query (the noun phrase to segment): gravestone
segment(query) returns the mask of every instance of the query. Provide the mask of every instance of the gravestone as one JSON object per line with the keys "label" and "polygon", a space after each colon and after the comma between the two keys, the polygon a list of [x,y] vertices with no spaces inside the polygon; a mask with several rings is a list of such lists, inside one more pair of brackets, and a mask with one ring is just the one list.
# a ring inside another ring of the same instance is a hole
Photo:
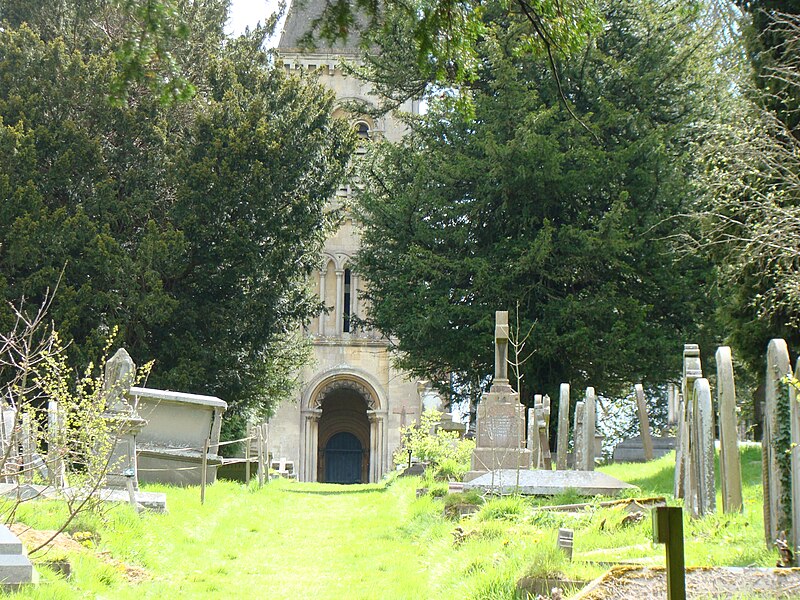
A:
{"label": "gravestone", "polygon": [[[798,554],[798,546],[800,546],[800,403],[800,391],[793,385],[789,385],[790,405],[790,434],[791,450],[790,454],[791,486],[792,506],[791,510],[792,520],[792,544],[794,549],[795,567],[800,561]],[[800,359],[798,359],[794,375],[796,381],[800,373]]]}
{"label": "gravestone", "polygon": [[578,469],[582,468],[578,465],[583,465],[585,461],[584,456],[587,442],[583,439],[586,433],[584,424],[585,418],[585,402],[582,400],[577,402],[574,416],[573,439],[573,468]]}
{"label": "gravestone", "polygon": [[[594,470],[597,440],[596,435],[596,398],[594,388],[588,387],[583,401],[576,406],[575,445],[575,469],[583,471],[590,471]],[[577,412],[580,406],[580,414]]]}
{"label": "gravestone", "polygon": [[539,459],[537,464],[537,468],[542,468],[547,470],[551,470],[552,466],[549,439],[549,415],[545,413],[544,408],[536,408],[535,411],[538,434]]}
{"label": "gravestone", "polygon": [[106,478],[108,487],[127,489],[132,485],[133,490],[138,490],[137,456],[136,449],[136,435],[140,433],[146,422],[137,415],[135,409],[127,402],[126,397],[135,380],[136,368],[134,362],[124,348],[120,348],[106,364],[103,391],[106,409],[103,415],[112,438],[111,454]]}
{"label": "gravestone", "polygon": [[524,447],[525,415],[525,407],[519,402],[519,394],[513,390],[508,379],[508,347],[509,331],[507,311],[497,311],[495,333],[495,373],[493,383],[488,393],[484,394],[477,408],[476,427],[476,446],[471,457],[471,469],[463,480],[468,481],[484,473],[498,469],[529,469],[531,464],[531,451]]}
{"label": "gravestone", "polygon": [[728,346],[718,347],[716,354],[718,410],[719,414],[720,458],[720,474],[722,493],[723,511],[726,513],[741,512],[743,508],[741,469],[738,447],[735,385],[731,351]]}
{"label": "gravestone", "polygon": [[764,499],[764,519],[765,537],[768,548],[772,549],[780,531],[788,529],[787,509],[783,502],[783,488],[778,461],[779,450],[776,446],[776,436],[779,430],[779,410],[789,399],[781,380],[790,372],[790,360],[786,342],[781,339],[773,339],[768,343],[765,385],[765,401],[762,446],[762,475]]}
{"label": "gravestone", "polygon": [[653,443],[651,438],[649,422],[643,387],[641,383],[634,386],[637,405],[637,411],[640,427],[640,432],[644,453],[645,461],[653,460],[654,456],[653,451]]}
{"label": "gravestone", "polygon": [[558,425],[557,440],[557,451],[556,470],[565,470],[567,466],[569,435],[569,421],[570,387],[568,383],[562,383],[560,387],[559,400]]}
{"label": "gravestone", "polygon": [[678,421],[678,417],[680,400],[680,392],[678,388],[675,384],[671,383],[667,385],[668,425],[676,425]]}
{"label": "gravestone", "polygon": [[531,452],[531,462],[532,466],[538,465],[539,459],[539,451],[538,428],[536,417],[535,408],[529,408],[527,411],[527,432],[526,446]]}
{"label": "gravestone", "polygon": [[707,515],[715,510],[716,504],[714,458],[715,453],[714,438],[714,415],[710,387],[707,379],[700,378],[694,381],[693,408],[693,419],[690,424],[690,469],[688,470],[693,476],[690,482],[690,489],[686,490],[686,501],[691,511],[692,516],[698,517]]}
{"label": "gravestone", "polygon": [[685,498],[685,484],[687,477],[692,477],[688,472],[689,438],[689,424],[691,420],[692,404],[691,399],[694,393],[694,381],[702,376],[702,370],[699,352],[699,346],[695,344],[684,344],[683,368],[680,397],[677,408],[678,417],[676,451],[676,464],[674,476],[674,497],[679,498]]}

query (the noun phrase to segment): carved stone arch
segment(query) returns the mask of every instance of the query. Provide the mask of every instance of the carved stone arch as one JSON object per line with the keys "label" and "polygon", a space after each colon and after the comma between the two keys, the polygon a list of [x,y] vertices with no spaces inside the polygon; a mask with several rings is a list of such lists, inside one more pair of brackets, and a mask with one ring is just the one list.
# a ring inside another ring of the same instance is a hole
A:
{"label": "carved stone arch", "polygon": [[350,261],[351,263],[352,257],[348,254],[344,253],[336,253],[334,261],[336,271],[342,271],[348,268]]}
{"label": "carved stone arch", "polygon": [[351,389],[363,394],[369,409],[377,411],[386,410],[388,400],[379,381],[371,374],[360,369],[346,366],[331,369],[318,374],[306,387],[302,397],[302,408],[308,410],[318,410],[324,397],[338,389]]}

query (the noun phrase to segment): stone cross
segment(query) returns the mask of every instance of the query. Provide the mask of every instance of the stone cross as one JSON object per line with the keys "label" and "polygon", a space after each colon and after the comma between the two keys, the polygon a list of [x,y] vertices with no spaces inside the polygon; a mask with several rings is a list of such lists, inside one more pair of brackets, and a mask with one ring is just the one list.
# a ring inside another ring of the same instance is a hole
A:
{"label": "stone cross", "polygon": [[125,398],[135,379],[136,367],[131,357],[124,348],[120,348],[106,363],[103,390],[106,400],[106,410],[111,413],[131,412],[131,408]]}
{"label": "stone cross", "polygon": [[642,384],[636,384],[634,389],[637,403],[637,410],[640,426],[640,430],[645,460],[649,461],[653,460],[653,444],[650,432],[649,421],[643,388]]}
{"label": "stone cross", "polygon": [[401,427],[405,427],[407,424],[407,418],[410,414],[412,417],[416,415],[416,411],[412,408],[408,408],[403,404],[400,409],[393,411],[393,414],[400,414],[400,423]]}
{"label": "stone cross", "polygon": [[508,354],[509,330],[508,311],[496,311],[495,342],[495,373],[491,391],[500,391],[507,388],[510,389],[508,377]]}
{"label": "stone cross", "polygon": [[569,403],[570,387],[568,383],[562,383],[560,387],[558,420],[557,443],[557,451],[556,470],[564,470],[567,468],[567,461],[569,433]]}
{"label": "stone cross", "polygon": [[727,513],[741,512],[743,508],[741,470],[738,447],[735,386],[731,351],[728,346],[718,347],[716,354],[717,378],[717,391],[719,418],[720,444],[720,462],[723,511]]}

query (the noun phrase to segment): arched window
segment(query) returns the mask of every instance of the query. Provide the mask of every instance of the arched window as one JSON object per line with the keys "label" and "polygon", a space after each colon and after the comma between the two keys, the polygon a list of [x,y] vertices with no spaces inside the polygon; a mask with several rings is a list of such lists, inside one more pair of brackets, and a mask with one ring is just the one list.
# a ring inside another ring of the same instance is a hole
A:
{"label": "arched window", "polygon": [[343,310],[343,332],[350,332],[351,328],[350,318],[351,314],[352,281],[351,270],[349,269],[345,269],[344,274],[344,287]]}
{"label": "arched window", "polygon": [[368,140],[370,136],[370,128],[368,123],[364,121],[358,121],[355,125],[355,129],[360,139],[364,140]]}

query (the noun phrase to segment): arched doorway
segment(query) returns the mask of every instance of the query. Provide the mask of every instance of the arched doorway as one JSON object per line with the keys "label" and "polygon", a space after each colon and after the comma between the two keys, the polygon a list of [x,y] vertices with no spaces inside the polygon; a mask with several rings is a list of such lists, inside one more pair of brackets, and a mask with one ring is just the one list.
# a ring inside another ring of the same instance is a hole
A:
{"label": "arched doorway", "polygon": [[362,482],[362,472],[363,447],[357,437],[345,430],[334,435],[329,439],[324,451],[325,476],[324,481],[331,483],[349,484]]}
{"label": "arched doorway", "polygon": [[335,483],[365,483],[369,481],[370,452],[370,422],[368,416],[368,402],[363,390],[357,385],[347,385],[354,382],[344,381],[339,385],[328,388],[320,404],[321,412],[318,428],[318,444],[317,481]]}

